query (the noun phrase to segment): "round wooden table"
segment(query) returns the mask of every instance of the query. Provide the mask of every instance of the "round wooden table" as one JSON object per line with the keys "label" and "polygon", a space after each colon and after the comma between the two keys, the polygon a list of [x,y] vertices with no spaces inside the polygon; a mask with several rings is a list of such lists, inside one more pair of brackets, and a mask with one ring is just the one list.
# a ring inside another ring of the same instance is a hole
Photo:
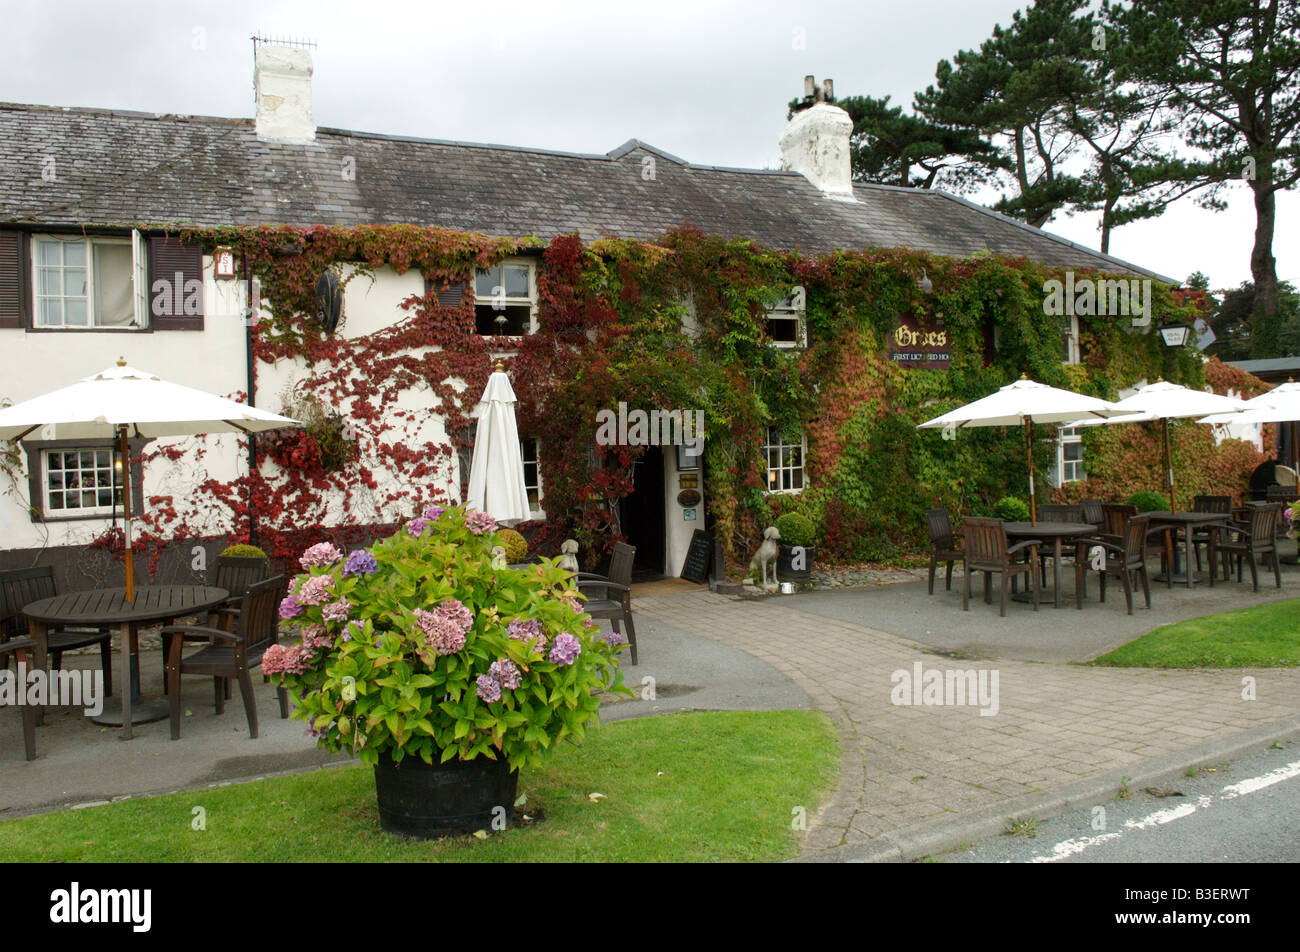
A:
{"label": "round wooden table", "polygon": [[[1178,566],[1178,547],[1172,539],[1165,544],[1172,547],[1174,558],[1167,571],[1154,577],[1154,581],[1164,581],[1168,584],[1185,582],[1187,589],[1204,580],[1202,576],[1192,571],[1194,556],[1194,533],[1197,528],[1206,528],[1214,524],[1224,524],[1231,518],[1227,513],[1181,512],[1166,511],[1144,511],[1138,515],[1150,517],[1149,529],[1164,528],[1182,532],[1185,554],[1182,566]],[[1214,584],[1215,567],[1210,559],[1209,581],[1212,588]]]}
{"label": "round wooden table", "polygon": [[167,623],[184,616],[204,613],[227,600],[230,592],[221,588],[192,585],[169,585],[165,586],[135,586],[135,601],[127,602],[125,588],[100,589],[70,593],[36,601],[25,606],[23,612],[29,620],[29,634],[36,641],[35,664],[42,669],[47,667],[47,632],[49,628],[72,627],[117,627],[122,635],[119,697],[107,700],[101,714],[91,718],[95,723],[123,727],[125,738],[132,738],[132,724],[160,720],[169,716],[166,702],[140,702],[138,658],[138,629],[141,624]]}
{"label": "round wooden table", "polygon": [[[1063,539],[1074,539],[1100,532],[1096,526],[1086,523],[1060,522],[1039,522],[1035,524],[1027,522],[1004,522],[1003,526],[1008,537],[1022,539],[1029,538],[1051,543],[1054,566],[1054,589],[1051,597],[1055,608],[1062,608],[1060,564]],[[1080,608],[1083,592],[1076,592],[1076,601]],[[1046,593],[1040,593],[1039,602],[1047,601]],[[1029,596],[1032,600],[1032,591]]]}

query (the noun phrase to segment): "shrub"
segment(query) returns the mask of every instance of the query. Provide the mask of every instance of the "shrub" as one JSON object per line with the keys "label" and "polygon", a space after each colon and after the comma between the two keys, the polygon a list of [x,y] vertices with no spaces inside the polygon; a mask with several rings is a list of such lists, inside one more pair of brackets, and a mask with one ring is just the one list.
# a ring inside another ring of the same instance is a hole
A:
{"label": "shrub", "polygon": [[223,550],[220,555],[224,557],[256,558],[268,559],[267,553],[260,548],[256,546],[248,544],[234,544]]}
{"label": "shrub", "polygon": [[263,657],[262,670],[294,695],[293,717],[308,722],[309,732],[325,750],[350,752],[372,765],[385,753],[398,762],[407,757],[471,760],[479,756],[507,760],[512,768],[539,763],[565,740],[580,741],[588,728],[597,725],[601,691],[626,694],[615,653],[626,641],[617,632],[604,635],[585,612],[568,573],[547,562],[518,569],[496,568],[491,551],[499,542],[495,522],[483,512],[435,506],[390,537],[346,555],[328,542],[310,547],[299,561],[306,571],[295,578],[278,612],[300,635],[299,644],[271,646]]}
{"label": "shrub", "polygon": [[498,530],[497,537],[500,544],[505,548],[507,561],[511,563],[522,563],[527,556],[528,548],[527,542],[521,534],[515,530],[506,528]]}
{"label": "shrub", "polygon": [[1139,513],[1151,511],[1168,511],[1170,507],[1168,498],[1163,494],[1151,491],[1144,490],[1135,493],[1127,499],[1127,504],[1136,507]]}
{"label": "shrub", "polygon": [[1028,505],[1019,498],[1007,496],[999,500],[994,507],[993,512],[994,517],[1010,522],[1025,522],[1030,521],[1031,514]]}
{"label": "shrub", "polygon": [[816,543],[816,528],[813,522],[807,517],[797,513],[788,513],[779,517],[775,524],[780,534],[780,541],[789,545],[802,546],[810,546]]}

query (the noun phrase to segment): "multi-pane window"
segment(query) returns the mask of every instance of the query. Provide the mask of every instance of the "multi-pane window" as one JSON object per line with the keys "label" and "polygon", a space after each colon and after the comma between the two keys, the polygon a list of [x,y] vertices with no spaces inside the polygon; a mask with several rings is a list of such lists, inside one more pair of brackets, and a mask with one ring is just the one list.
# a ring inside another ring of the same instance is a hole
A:
{"label": "multi-pane window", "polygon": [[114,452],[109,448],[88,447],[44,451],[44,494],[45,512],[49,515],[71,513],[81,515],[111,512],[114,505],[120,504],[122,500],[121,480],[114,477]]}
{"label": "multi-pane window", "polygon": [[806,333],[803,310],[794,306],[791,297],[788,297],[766,312],[765,325],[767,337],[775,347],[792,349],[806,347]]}
{"label": "multi-pane window", "polygon": [[533,438],[521,438],[520,442],[524,473],[524,483],[529,501],[529,507],[532,512],[541,512],[541,486],[538,456],[538,441]]}
{"label": "multi-pane window", "polygon": [[33,239],[33,249],[35,326],[56,328],[137,327],[134,270],[135,266],[132,242],[128,239],[68,239],[46,236]]}
{"label": "multi-pane window", "polygon": [[1055,483],[1058,487],[1070,482],[1083,481],[1086,477],[1083,462],[1083,447],[1078,428],[1072,427],[1062,427],[1058,433],[1056,466],[1053,474]]}
{"label": "multi-pane window", "polygon": [[535,328],[536,291],[532,265],[528,262],[509,261],[489,269],[477,271],[475,282],[475,302],[476,332],[483,336],[521,336],[531,333]]}
{"label": "multi-pane window", "polygon": [[777,427],[770,427],[764,451],[767,471],[767,490],[771,492],[794,492],[804,489],[804,461],[806,449],[805,439],[802,433],[795,437],[783,436]]}

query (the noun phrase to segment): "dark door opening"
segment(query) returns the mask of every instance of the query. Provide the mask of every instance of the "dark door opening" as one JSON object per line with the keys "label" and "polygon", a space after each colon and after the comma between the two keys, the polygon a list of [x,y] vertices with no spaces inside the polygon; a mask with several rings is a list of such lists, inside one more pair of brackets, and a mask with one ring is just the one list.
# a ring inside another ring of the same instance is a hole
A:
{"label": "dark door opening", "polygon": [[639,581],[661,578],[665,575],[665,546],[666,524],[664,496],[664,457],[661,447],[650,446],[633,466],[633,491],[620,501],[620,519],[623,532],[631,545],[635,546],[634,580]]}

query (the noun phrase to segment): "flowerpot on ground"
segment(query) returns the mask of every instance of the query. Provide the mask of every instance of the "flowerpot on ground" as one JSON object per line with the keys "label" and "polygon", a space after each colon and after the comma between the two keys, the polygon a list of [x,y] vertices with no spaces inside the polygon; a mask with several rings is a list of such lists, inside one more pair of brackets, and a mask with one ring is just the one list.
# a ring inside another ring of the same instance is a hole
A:
{"label": "flowerpot on ground", "polygon": [[[798,547],[782,542],[779,545],[777,565],[777,578],[781,581],[806,582],[811,579],[811,571],[815,556],[816,546],[812,545]],[[802,547],[802,555],[797,560],[800,567],[795,568],[796,558],[795,550]]]}
{"label": "flowerpot on ground", "polygon": [[467,761],[456,759],[440,762],[436,753],[432,765],[417,757],[407,757],[396,764],[390,753],[386,752],[374,766],[379,815],[382,828],[388,832],[426,839],[490,829],[499,830],[508,824],[517,793],[518,771],[512,770],[504,759],[477,758]]}

